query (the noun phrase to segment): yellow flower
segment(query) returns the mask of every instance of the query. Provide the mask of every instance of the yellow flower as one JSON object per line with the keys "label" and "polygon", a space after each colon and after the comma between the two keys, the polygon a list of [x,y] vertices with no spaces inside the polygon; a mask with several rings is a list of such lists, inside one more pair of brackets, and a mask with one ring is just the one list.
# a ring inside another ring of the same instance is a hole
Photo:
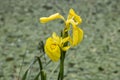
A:
{"label": "yellow flower", "polygon": [[53,38],[49,37],[51,38],[49,38],[46,40],[45,49],[46,54],[47,54],[52,61],[58,61],[58,60],[60,57],[60,52],[61,54],[60,47],[55,43],[54,42]]}
{"label": "yellow flower", "polygon": [[69,49],[71,47],[69,46],[64,46],[64,42],[65,44],[70,38],[69,37],[62,39],[62,37],[57,36],[55,32],[52,34],[52,37],[50,37],[46,40],[45,49],[46,54],[47,54],[52,61],[58,61],[60,58],[61,54],[61,50],[64,50],[65,51]]}
{"label": "yellow flower", "polygon": [[68,19],[67,20],[73,19],[76,24],[77,25],[82,23],[82,21],[81,17],[77,15],[73,9],[70,9],[69,12]]}
{"label": "yellow flower", "polygon": [[64,17],[58,13],[56,13],[48,17],[44,17],[40,18],[40,22],[43,23],[49,22],[49,21],[57,19],[61,19],[64,20]]}
{"label": "yellow flower", "polygon": [[[82,20],[81,17],[76,14],[75,11],[72,9],[69,10],[69,14],[68,14],[68,17],[67,20],[65,21],[65,24],[66,24],[66,30],[69,31],[70,28],[70,24],[73,23],[72,25],[74,24],[75,25],[77,26],[77,25],[82,23]],[[74,32],[76,32],[74,31]],[[73,22],[74,22],[74,23]]]}
{"label": "yellow flower", "polygon": [[[40,22],[43,23],[49,22],[49,21],[57,19],[62,19],[64,21],[65,25],[64,32],[62,36],[64,37],[66,34],[69,35],[70,26],[72,26],[72,36],[68,36],[64,38],[60,37],[55,33],[52,34],[52,37],[50,37],[46,40],[45,49],[46,54],[49,56],[52,61],[57,61],[59,60],[61,55],[61,51],[65,51],[69,49],[71,46],[75,46],[81,42],[83,38],[83,30],[78,27],[78,25],[82,23],[82,21],[81,17],[77,15],[73,9],[70,9],[69,12],[67,20],[65,20],[63,16],[58,13],[56,13],[48,17],[44,17],[40,18]],[[64,45],[67,41],[68,43],[69,44],[70,42],[70,45],[66,45],[68,46]]]}

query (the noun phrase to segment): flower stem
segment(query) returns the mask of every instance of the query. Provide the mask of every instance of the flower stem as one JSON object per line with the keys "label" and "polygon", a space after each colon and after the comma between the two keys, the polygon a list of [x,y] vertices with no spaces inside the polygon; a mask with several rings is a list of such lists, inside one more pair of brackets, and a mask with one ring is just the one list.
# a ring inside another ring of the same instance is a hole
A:
{"label": "flower stem", "polygon": [[46,74],[43,69],[42,63],[40,57],[37,57],[37,58],[39,65],[41,76],[41,80],[46,80]]}
{"label": "flower stem", "polygon": [[[60,69],[58,77],[58,80],[63,80],[64,76],[64,62],[66,51],[63,51],[61,48],[61,52],[60,65]],[[64,38],[68,36],[68,30],[67,32],[65,28],[62,33],[62,30],[61,33],[61,37]],[[66,46],[68,45],[68,42],[67,42],[63,45]]]}
{"label": "flower stem", "polygon": [[65,54],[66,52],[65,51],[61,51],[61,55],[60,62],[60,71],[58,76],[58,80],[63,80],[64,76],[64,64]]}

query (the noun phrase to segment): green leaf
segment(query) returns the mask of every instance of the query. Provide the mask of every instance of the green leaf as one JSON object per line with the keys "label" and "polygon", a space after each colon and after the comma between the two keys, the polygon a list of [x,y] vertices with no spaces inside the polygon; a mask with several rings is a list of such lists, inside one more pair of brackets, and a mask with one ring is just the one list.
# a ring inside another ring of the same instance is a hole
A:
{"label": "green leaf", "polygon": [[39,77],[41,73],[40,71],[35,78],[34,80],[39,80]]}
{"label": "green leaf", "polygon": [[29,69],[28,68],[22,78],[22,80],[26,80]]}
{"label": "green leaf", "polygon": [[25,73],[22,78],[22,80],[26,80],[27,76],[29,73],[29,71],[32,66],[32,65],[36,63],[37,59],[34,59],[31,63],[28,68],[25,72]]}
{"label": "green leaf", "polygon": [[42,64],[40,57],[37,57],[37,58],[39,65],[40,70],[42,70],[43,69]]}

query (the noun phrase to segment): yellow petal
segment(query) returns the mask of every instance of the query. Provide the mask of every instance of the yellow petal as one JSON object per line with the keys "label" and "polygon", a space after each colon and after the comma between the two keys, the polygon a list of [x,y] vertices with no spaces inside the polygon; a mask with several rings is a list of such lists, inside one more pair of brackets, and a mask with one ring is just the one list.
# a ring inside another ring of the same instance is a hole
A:
{"label": "yellow petal", "polygon": [[67,46],[65,47],[62,48],[63,51],[67,51],[71,46]]}
{"label": "yellow petal", "polygon": [[62,43],[65,43],[70,40],[70,36],[67,37],[62,39]]}
{"label": "yellow petal", "polygon": [[83,33],[82,29],[81,29],[78,27],[74,27],[73,30],[73,35],[72,42],[72,46],[75,46],[82,41],[83,37]]}
{"label": "yellow petal", "polygon": [[73,9],[70,9],[68,17],[68,21],[69,19],[73,19],[77,24],[81,24],[82,22],[82,21],[81,17],[77,15]]}
{"label": "yellow petal", "polygon": [[55,40],[59,39],[59,35],[58,37],[57,34],[54,32],[53,32],[52,36]]}
{"label": "yellow petal", "polygon": [[62,38],[58,36],[54,31],[52,35],[52,36],[54,43],[57,43],[55,44],[62,45],[60,44],[62,40]]}
{"label": "yellow petal", "polygon": [[64,17],[58,13],[56,13],[48,17],[44,17],[40,18],[40,22],[43,23],[49,22],[49,21],[57,19],[61,19],[64,20]]}
{"label": "yellow petal", "polygon": [[45,49],[46,54],[47,54],[52,61],[58,61],[60,59],[61,53],[59,46],[55,43],[54,42],[53,38],[49,37],[51,38],[49,38],[46,40]]}

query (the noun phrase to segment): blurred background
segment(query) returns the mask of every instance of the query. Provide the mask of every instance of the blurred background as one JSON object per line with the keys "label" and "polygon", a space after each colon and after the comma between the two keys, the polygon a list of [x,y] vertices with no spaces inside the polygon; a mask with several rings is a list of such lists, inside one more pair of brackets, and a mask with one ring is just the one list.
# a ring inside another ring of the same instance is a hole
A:
{"label": "blurred background", "polygon": [[[74,48],[69,50],[66,57],[65,64],[65,80],[120,80],[120,0],[0,0],[0,80],[18,80],[18,77],[21,77],[35,56],[37,56],[41,55],[41,54],[38,49],[38,44],[42,39],[45,43],[45,40],[51,35],[53,31],[58,33],[63,29],[64,23],[59,20],[52,21],[46,24],[42,24],[39,22],[39,18],[44,16],[48,16],[54,13],[58,12],[64,16],[66,19],[70,8],[73,8],[78,15],[80,15],[83,20],[83,23],[78,27],[81,27],[84,31],[84,39],[81,44],[80,44]],[[37,71],[39,70],[38,68],[38,64],[37,64],[33,67],[33,71],[31,75],[32,76],[36,75]],[[52,80],[57,80],[56,77],[57,74],[54,74]],[[47,68],[53,69],[53,65],[49,65],[49,67]],[[23,66],[21,72],[20,71],[20,66],[22,65]],[[24,60],[23,65],[22,64],[23,59],[24,57]],[[51,64],[55,64],[57,63],[53,63]],[[32,80],[32,77],[31,79],[28,80]]]}

